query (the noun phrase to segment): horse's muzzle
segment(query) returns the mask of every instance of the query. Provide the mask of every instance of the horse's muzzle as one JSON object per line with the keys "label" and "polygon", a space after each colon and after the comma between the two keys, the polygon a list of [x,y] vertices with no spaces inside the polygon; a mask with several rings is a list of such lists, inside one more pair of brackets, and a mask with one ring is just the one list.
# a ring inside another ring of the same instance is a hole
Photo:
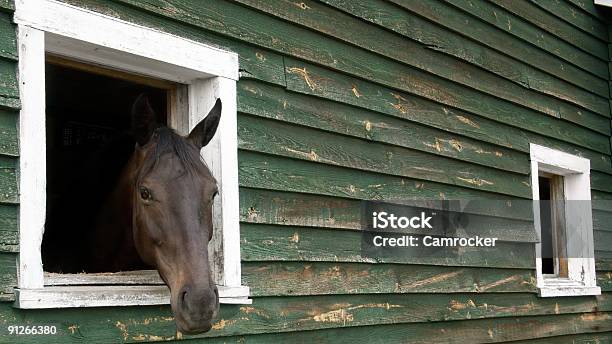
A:
{"label": "horse's muzzle", "polygon": [[197,288],[193,285],[185,285],[179,292],[176,298],[176,304],[174,310],[178,330],[186,334],[196,334],[209,331],[212,327],[212,322],[218,313],[219,307],[219,300],[217,287],[213,283],[211,288]]}

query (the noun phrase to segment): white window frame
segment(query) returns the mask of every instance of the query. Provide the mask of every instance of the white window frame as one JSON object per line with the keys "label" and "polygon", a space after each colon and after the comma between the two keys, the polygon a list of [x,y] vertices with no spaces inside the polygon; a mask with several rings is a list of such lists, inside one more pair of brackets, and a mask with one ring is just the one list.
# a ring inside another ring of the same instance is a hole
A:
{"label": "white window frame", "polygon": [[208,251],[217,256],[213,277],[219,286],[220,303],[249,304],[249,288],[241,285],[237,147],[237,124],[236,83],[238,79],[238,58],[237,54],[53,0],[17,0],[14,21],[18,24],[20,111],[19,133],[20,137],[20,247],[15,306],[21,308],[40,308],[168,304],[170,299],[168,290],[155,271],[126,272],[110,274],[44,274],[41,255],[41,244],[44,230],[46,201],[45,76],[45,52],[115,69],[184,84],[176,89],[169,115],[170,126],[185,135],[207,114],[217,97],[223,100],[221,121],[215,137],[201,152],[219,184],[220,191],[214,206],[215,234]]}
{"label": "white window frame", "polygon": [[[602,290],[596,284],[592,213],[591,207],[575,207],[565,204],[566,231],[573,231],[572,235],[580,235],[579,247],[569,247],[574,240],[568,242],[568,252],[572,252],[571,256],[567,258],[568,272],[568,277],[560,277],[553,275],[546,275],[542,273],[541,243],[536,243],[536,268],[538,293],[542,297],[600,295]],[[538,236],[541,237],[541,230],[539,200],[539,172],[545,172],[563,176],[564,200],[591,200],[590,175],[590,161],[591,160],[535,144],[530,144],[531,172],[531,181],[534,204],[534,223]],[[566,220],[571,218],[571,224]]]}
{"label": "white window frame", "polygon": [[612,7],[612,0],[594,0],[594,5],[598,5],[608,7]]}

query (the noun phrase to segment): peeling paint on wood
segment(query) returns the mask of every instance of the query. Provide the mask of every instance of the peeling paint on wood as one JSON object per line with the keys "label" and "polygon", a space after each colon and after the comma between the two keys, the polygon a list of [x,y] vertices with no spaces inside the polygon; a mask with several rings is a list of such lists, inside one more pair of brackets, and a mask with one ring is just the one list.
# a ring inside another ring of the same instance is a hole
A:
{"label": "peeling paint on wood", "polygon": [[[421,114],[418,109],[413,109],[414,120],[407,121],[382,114],[294,93],[289,92],[260,83],[240,82],[238,86],[243,92],[239,92],[239,111],[254,115],[303,125],[332,132],[429,152],[435,152],[442,155],[515,172],[528,173],[527,156],[522,153],[440,130],[421,124],[425,121],[431,121],[434,112],[423,109]],[[456,141],[461,141],[462,150],[458,151],[451,144]],[[433,136],[440,141],[436,146],[429,143]],[[489,155],[493,155],[502,159],[491,159]]]}
{"label": "peeling paint on wood", "polygon": [[[531,188],[523,183],[530,179],[526,176],[522,177],[473,165],[418,152],[356,139],[310,130],[279,122],[258,119],[248,116],[239,116],[238,121],[239,148],[272,154],[276,154],[334,165],[434,181],[508,194],[520,197],[528,197],[531,193]],[[458,150],[462,149],[459,142],[451,141],[450,145]]]}

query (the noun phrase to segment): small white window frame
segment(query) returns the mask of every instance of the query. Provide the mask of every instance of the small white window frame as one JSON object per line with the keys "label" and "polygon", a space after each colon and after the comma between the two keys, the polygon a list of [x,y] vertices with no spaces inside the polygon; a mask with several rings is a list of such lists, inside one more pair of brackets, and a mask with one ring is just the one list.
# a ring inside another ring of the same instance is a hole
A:
{"label": "small white window frame", "polygon": [[51,0],[17,0],[14,21],[18,25],[20,110],[19,132],[20,138],[20,247],[15,307],[30,308],[87,307],[169,304],[169,291],[154,271],[125,272],[112,274],[49,274],[42,271],[41,244],[44,230],[46,201],[45,76],[45,54],[50,53],[123,71],[179,83],[185,85],[177,88],[169,115],[169,126],[186,135],[207,113],[217,97],[223,100],[221,121],[215,137],[202,151],[202,155],[219,184],[219,197],[215,199],[214,216],[215,234],[208,251],[218,256],[213,277],[219,286],[220,303],[249,304],[249,288],[241,285],[240,244],[238,191],[236,82],[239,76],[237,54],[81,8]]}
{"label": "small white window frame", "polygon": [[594,5],[598,5],[608,7],[612,7],[612,0],[594,0]]}
{"label": "small white window frame", "polygon": [[[582,244],[578,247],[567,247],[568,251],[573,252],[573,257],[567,257],[568,271],[568,277],[563,277],[542,274],[541,243],[536,243],[536,271],[538,294],[542,297],[601,295],[601,289],[596,284],[592,212],[591,207],[577,207],[566,204],[565,208],[566,226],[566,231],[573,231],[580,236]],[[591,200],[590,175],[590,160],[577,156],[532,143],[530,147],[532,193],[534,202],[534,223],[538,236],[541,237],[540,211],[539,204],[539,172],[545,172],[563,176],[565,200]],[[572,218],[572,224],[567,224],[567,218]],[[571,239],[568,245],[572,245]]]}

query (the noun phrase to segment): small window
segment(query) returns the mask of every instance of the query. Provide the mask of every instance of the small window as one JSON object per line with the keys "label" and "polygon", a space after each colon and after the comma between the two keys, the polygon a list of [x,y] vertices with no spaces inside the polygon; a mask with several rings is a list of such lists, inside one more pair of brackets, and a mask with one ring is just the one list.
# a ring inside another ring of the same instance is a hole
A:
{"label": "small window", "polygon": [[[61,223],[54,223],[46,215],[72,184],[87,157],[105,142],[120,139],[128,124],[126,111],[139,93],[148,93],[158,121],[186,136],[204,117],[219,97],[223,103],[221,118],[215,137],[200,151],[217,183],[218,193],[213,202],[213,237],[208,247],[213,280],[218,287],[220,303],[249,303],[249,288],[241,285],[236,112],[236,82],[238,78],[238,55],[233,53],[63,3],[49,0],[24,0],[17,3],[14,19],[18,26],[20,96],[22,105],[20,116],[20,247],[15,307],[23,308],[82,307],[169,304],[169,293],[156,271],[140,263],[117,272],[111,267],[101,267],[99,271],[79,271],[80,267],[70,267],[63,259],[61,249],[80,246],[78,239],[61,246],[52,240],[72,240]],[[45,228],[59,236],[45,237]],[[117,162],[112,158],[118,154],[107,157],[110,164]],[[48,256],[42,257],[45,245]]]}
{"label": "small window", "polygon": [[537,284],[541,297],[583,295],[598,295],[602,292],[596,285],[590,185],[590,160],[537,145],[531,143],[530,147],[535,227],[541,240],[536,245],[536,256]]}
{"label": "small window", "polygon": [[[130,126],[130,107],[139,94],[146,93],[158,118],[156,122],[167,126],[167,109],[171,95],[180,84],[135,75],[63,58],[48,54],[45,65],[46,111],[46,210],[45,229],[41,248],[43,268],[47,275],[47,284],[59,273],[113,272],[152,269],[135,257],[121,267],[110,265],[110,259],[102,259],[105,245],[91,245],[93,223],[103,203],[108,197],[133,150],[134,143],[129,136]],[[92,256],[100,257],[100,262],[95,267],[89,262]]]}
{"label": "small window", "polygon": [[563,176],[542,172],[538,178],[539,184],[540,208],[540,214],[542,270],[544,276],[563,277],[567,278],[568,274],[567,269],[567,262],[566,249],[564,211]]}

